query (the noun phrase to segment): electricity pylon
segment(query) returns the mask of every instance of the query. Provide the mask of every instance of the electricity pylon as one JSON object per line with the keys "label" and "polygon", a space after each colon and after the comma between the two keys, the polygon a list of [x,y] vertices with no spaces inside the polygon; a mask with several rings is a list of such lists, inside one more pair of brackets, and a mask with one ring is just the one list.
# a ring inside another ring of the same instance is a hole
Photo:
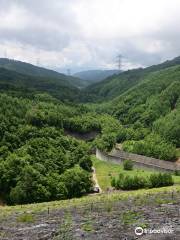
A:
{"label": "electricity pylon", "polygon": [[122,57],[124,57],[120,54],[118,54],[116,58],[116,62],[119,72],[121,70],[122,64]]}
{"label": "electricity pylon", "polygon": [[71,73],[71,69],[67,69],[67,75],[69,75],[70,77]]}

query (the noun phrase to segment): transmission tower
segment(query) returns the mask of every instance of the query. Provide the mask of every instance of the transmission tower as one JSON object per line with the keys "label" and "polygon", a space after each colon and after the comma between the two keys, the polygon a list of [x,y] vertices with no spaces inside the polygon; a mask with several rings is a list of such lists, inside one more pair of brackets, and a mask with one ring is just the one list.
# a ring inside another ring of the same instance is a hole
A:
{"label": "transmission tower", "polygon": [[67,69],[67,75],[69,75],[70,77],[71,73],[71,69]]}
{"label": "transmission tower", "polygon": [[121,70],[122,64],[122,57],[124,57],[120,54],[118,54],[116,58],[116,62],[119,72]]}
{"label": "transmission tower", "polygon": [[39,66],[40,65],[40,61],[38,57],[36,60],[36,65]]}

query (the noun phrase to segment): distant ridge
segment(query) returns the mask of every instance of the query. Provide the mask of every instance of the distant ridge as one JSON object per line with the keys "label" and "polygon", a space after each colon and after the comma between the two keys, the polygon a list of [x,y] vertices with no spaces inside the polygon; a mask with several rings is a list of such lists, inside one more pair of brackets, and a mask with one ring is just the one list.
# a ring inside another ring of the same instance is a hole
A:
{"label": "distant ridge", "polygon": [[83,71],[75,73],[73,76],[87,81],[89,84],[101,81],[105,79],[110,76],[115,75],[113,74],[118,74],[122,71],[116,70],[86,70],[88,71]]}
{"label": "distant ridge", "polygon": [[32,64],[20,61],[10,59],[6,58],[0,58],[0,67],[5,68],[5,69],[15,71],[22,74],[38,77],[52,78],[57,79],[64,80],[62,81],[67,82],[71,85],[80,88],[84,86],[84,85],[83,81],[77,78],[78,77],[68,76],[67,75],[54,71],[55,70],[50,70],[42,67],[36,66]]}
{"label": "distant ridge", "polygon": [[69,101],[74,101],[78,99],[79,92],[80,90],[69,82],[65,75],[65,77],[62,77],[64,76],[58,78],[47,76],[30,75],[21,73],[13,70],[10,70],[0,65],[0,92],[6,92],[9,94],[17,96],[26,96],[28,95],[32,97],[35,95],[33,94],[42,93],[47,93],[52,96],[60,100],[64,101],[68,100]]}

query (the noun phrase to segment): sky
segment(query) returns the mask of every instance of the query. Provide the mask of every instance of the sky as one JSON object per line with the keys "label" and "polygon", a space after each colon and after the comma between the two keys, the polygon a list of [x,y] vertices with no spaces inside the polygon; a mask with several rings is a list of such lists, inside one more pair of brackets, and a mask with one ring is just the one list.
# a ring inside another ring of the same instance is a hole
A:
{"label": "sky", "polygon": [[57,70],[61,72],[65,72],[69,69],[74,72],[90,69],[117,69],[116,55],[122,54],[122,70],[140,67],[144,67],[162,62],[180,55],[180,0],[0,0],[0,57],[6,57],[31,63],[37,65]]}

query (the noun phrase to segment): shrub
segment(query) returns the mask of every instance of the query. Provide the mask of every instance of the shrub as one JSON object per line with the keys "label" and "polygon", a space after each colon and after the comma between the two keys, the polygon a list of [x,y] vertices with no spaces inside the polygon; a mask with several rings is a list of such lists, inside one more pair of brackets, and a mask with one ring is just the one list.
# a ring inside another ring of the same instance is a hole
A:
{"label": "shrub", "polygon": [[120,174],[118,178],[112,178],[111,182],[111,186],[117,188],[115,189],[130,190],[135,190],[143,188],[150,188],[157,187],[170,186],[174,184],[172,177],[173,176],[167,173],[154,173],[153,175],[152,173],[148,179],[146,179],[143,177],[136,174],[137,175],[132,176],[128,175]]}
{"label": "shrub", "polygon": [[117,178],[113,177],[111,179],[111,185],[112,187],[116,187],[116,179]]}
{"label": "shrub", "polygon": [[93,187],[93,184],[91,180],[91,176],[89,173],[78,166],[73,167],[75,168],[68,169],[65,173],[61,175],[61,181],[64,182],[65,186],[67,190],[67,196],[68,198],[79,197],[88,192],[91,192]]}
{"label": "shrub", "polygon": [[122,187],[123,190],[134,190],[144,188],[146,187],[146,180],[144,178],[137,175],[133,176],[126,176],[124,179]]}
{"label": "shrub", "polygon": [[92,162],[90,156],[86,155],[87,156],[82,157],[79,162],[80,167],[87,171],[91,172],[92,170]]}
{"label": "shrub", "polygon": [[180,170],[175,170],[174,174],[177,176],[180,176]]}
{"label": "shrub", "polygon": [[133,176],[128,175],[120,174],[118,179],[113,178],[111,182],[111,185],[117,189],[130,190],[134,190],[146,187],[147,183],[145,179],[144,178],[137,175]]}
{"label": "shrub", "polygon": [[170,186],[174,184],[174,182],[171,174],[167,173],[154,173],[156,174],[151,174],[149,178],[150,187],[157,187]]}
{"label": "shrub", "polygon": [[123,163],[123,169],[126,170],[132,170],[133,168],[133,162],[130,160],[125,160]]}
{"label": "shrub", "polygon": [[27,223],[31,223],[35,221],[34,216],[32,214],[28,214],[27,213],[20,215],[17,219],[18,222]]}

